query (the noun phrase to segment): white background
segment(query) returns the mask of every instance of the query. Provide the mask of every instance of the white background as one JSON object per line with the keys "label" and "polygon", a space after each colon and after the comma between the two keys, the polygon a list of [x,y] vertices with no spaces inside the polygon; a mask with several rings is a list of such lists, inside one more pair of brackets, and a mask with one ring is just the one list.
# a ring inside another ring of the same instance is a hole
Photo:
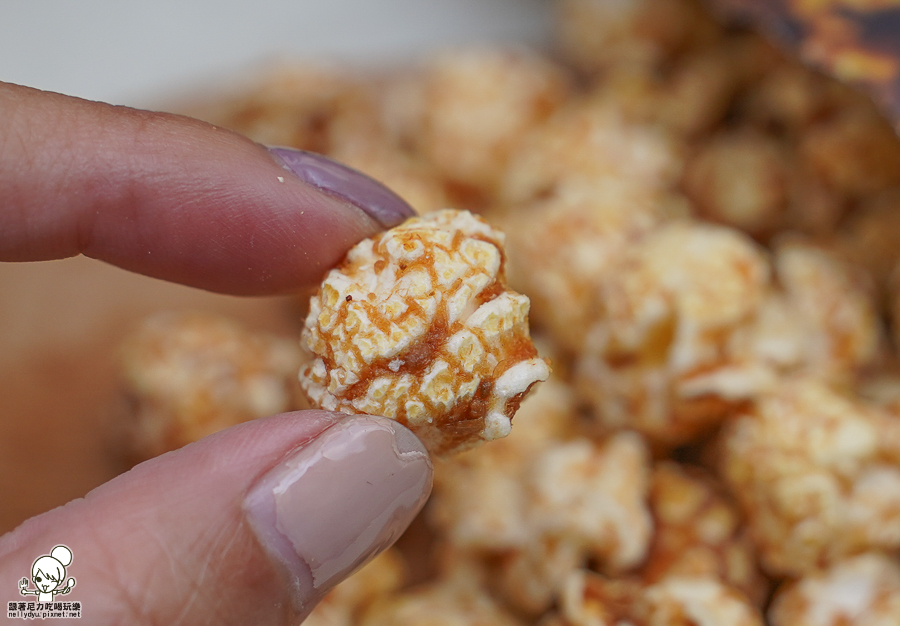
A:
{"label": "white background", "polygon": [[549,39],[549,3],[545,0],[265,0],[241,1],[233,0],[0,0],[0,80],[112,103],[138,105],[161,101],[167,92],[182,94],[215,84],[217,80],[251,72],[253,68],[275,58],[327,59],[379,64],[412,60],[434,47],[488,41],[520,41],[542,45]]}

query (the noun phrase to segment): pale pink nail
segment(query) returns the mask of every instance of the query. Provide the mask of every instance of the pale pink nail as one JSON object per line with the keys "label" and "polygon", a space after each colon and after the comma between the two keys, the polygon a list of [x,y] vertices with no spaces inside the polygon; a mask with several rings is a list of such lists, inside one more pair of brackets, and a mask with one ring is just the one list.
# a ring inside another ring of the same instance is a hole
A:
{"label": "pale pink nail", "polygon": [[390,419],[355,415],[336,423],[265,475],[251,490],[244,501],[244,509],[252,528],[267,551],[284,566],[291,581],[298,610],[305,613],[334,585],[396,541],[425,503],[430,492],[432,477],[431,461],[423,445],[408,429]]}

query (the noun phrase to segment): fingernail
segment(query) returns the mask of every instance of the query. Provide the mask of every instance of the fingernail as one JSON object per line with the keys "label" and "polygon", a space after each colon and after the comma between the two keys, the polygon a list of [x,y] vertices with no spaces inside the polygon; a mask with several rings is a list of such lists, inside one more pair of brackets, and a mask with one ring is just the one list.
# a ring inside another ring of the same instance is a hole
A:
{"label": "fingernail", "polygon": [[384,227],[391,227],[401,223],[416,213],[411,206],[392,191],[379,182],[354,169],[319,154],[287,148],[269,147],[269,151],[281,166],[308,184],[351,203],[359,208]]}
{"label": "fingernail", "polygon": [[421,442],[407,429],[393,420],[356,415],[336,423],[265,475],[251,490],[244,501],[244,509],[251,526],[263,546],[275,560],[285,567],[293,585],[293,594],[299,611],[306,611],[338,582],[396,541],[425,503],[431,488],[432,468],[429,456]]}

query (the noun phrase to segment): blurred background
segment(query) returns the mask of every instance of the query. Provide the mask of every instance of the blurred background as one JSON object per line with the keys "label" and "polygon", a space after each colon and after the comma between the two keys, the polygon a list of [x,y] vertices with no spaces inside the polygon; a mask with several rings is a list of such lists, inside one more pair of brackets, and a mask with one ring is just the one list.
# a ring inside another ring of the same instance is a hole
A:
{"label": "blurred background", "polygon": [[[520,41],[541,46],[549,40],[549,4],[541,0],[328,0],[267,0],[252,2],[209,0],[165,0],[137,3],[112,0],[5,0],[0,7],[0,80],[110,103],[160,109],[185,99],[204,98],[250,80],[271,65],[290,60],[333,61],[373,67],[412,62],[431,49],[483,41]],[[0,534],[27,518],[81,496],[128,466],[116,453],[123,437],[117,419],[127,412],[118,403],[116,346],[140,318],[156,310],[188,308],[227,314],[255,328],[296,335],[296,319],[289,302],[277,299],[244,299],[219,296],[127,273],[91,259],[77,258],[43,263],[0,264]]]}
{"label": "blurred background", "polygon": [[549,2],[542,0],[382,0],[371,2],[360,0],[267,0],[250,3],[237,0],[165,0],[143,3],[125,3],[112,0],[6,0],[0,9],[0,80],[117,104],[163,103],[165,93],[183,93],[233,80],[240,70],[249,71],[274,59],[329,59],[378,65],[406,61],[433,48],[484,41],[522,41],[542,45],[549,39]]}

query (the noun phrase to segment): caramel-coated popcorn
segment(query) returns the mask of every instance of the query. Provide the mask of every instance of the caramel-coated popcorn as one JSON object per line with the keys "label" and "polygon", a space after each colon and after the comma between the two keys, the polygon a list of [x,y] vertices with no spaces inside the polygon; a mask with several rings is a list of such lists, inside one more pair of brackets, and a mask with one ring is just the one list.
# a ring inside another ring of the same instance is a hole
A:
{"label": "caramel-coated popcorn", "polygon": [[788,180],[790,163],[779,141],[758,133],[732,133],[723,134],[708,141],[690,161],[685,176],[685,186],[699,213],[709,219],[733,226],[755,235],[771,234],[781,226],[789,197]]}
{"label": "caramel-coated popcorn", "polygon": [[685,441],[721,419],[734,404],[756,391],[758,374],[739,347],[741,334],[749,331],[768,289],[770,270],[766,256],[752,241],[732,230],[694,222],[675,222],[664,225],[626,249],[597,287],[598,315],[586,339],[578,366],[578,386],[595,407],[598,421],[608,427],[633,426],[658,442],[670,445]]}
{"label": "caramel-coated popcorn", "polygon": [[529,518],[528,471],[535,454],[572,435],[575,416],[575,400],[569,387],[551,376],[549,380],[539,386],[525,399],[516,415],[516,426],[509,436],[486,447],[466,452],[440,463],[435,476],[435,495],[431,505],[431,517],[452,544],[465,549],[499,550],[525,548],[538,536]]}
{"label": "caramel-coated popcorn", "polygon": [[752,409],[729,424],[723,439],[723,475],[746,513],[750,530],[766,571],[776,575],[802,575],[821,565],[864,550],[900,548],[900,421],[876,406],[838,392],[812,377],[783,382],[774,392],[759,399]]}
{"label": "caramel-coated popcorn", "polygon": [[560,37],[563,48],[569,59],[582,68],[595,71],[623,65],[630,66],[659,66],[680,50],[699,40],[713,36],[718,27],[701,9],[698,4],[689,0],[635,0],[627,2],[611,2],[600,0],[563,0],[558,3]]}
{"label": "caramel-coated popcorn", "polygon": [[481,50],[462,50],[437,56],[425,66],[414,101],[421,107],[419,117],[407,132],[422,154],[441,171],[448,180],[480,192],[494,193],[505,169],[506,162],[516,150],[522,136],[545,120],[567,96],[568,77],[562,69],[541,56],[522,50],[501,50],[488,48]]}
{"label": "caramel-coated popcorn", "polygon": [[138,455],[147,458],[185,445],[215,432],[242,422],[300,407],[294,376],[302,361],[300,350],[292,340],[249,331],[227,319],[203,313],[167,313],[148,318],[123,346],[123,367],[126,386],[136,405],[135,450]]}
{"label": "caramel-coated popcorn", "polygon": [[613,571],[626,569],[639,563],[646,554],[652,530],[652,522],[646,502],[646,495],[649,484],[648,452],[644,443],[636,433],[620,432],[601,445],[586,439],[577,439],[550,447],[533,459],[532,475],[534,498],[532,505],[535,522],[544,533],[571,538],[585,546],[587,553],[602,562],[603,566]]}
{"label": "caramel-coated popcorn", "polygon": [[483,570],[486,583],[506,603],[524,614],[537,615],[551,606],[567,574],[592,559],[608,570],[617,571],[634,566],[646,553],[652,525],[646,500],[650,470],[647,451],[641,439],[632,433],[622,433],[599,445],[577,434],[574,399],[570,389],[552,378],[523,403],[516,419],[518,424],[508,438],[474,451],[467,452],[437,466],[435,492],[431,505],[433,521],[453,550],[454,559],[463,551],[467,562]]}
{"label": "caramel-coated popcorn", "polygon": [[354,246],[341,266],[331,271],[312,300],[303,335],[303,342],[315,360],[301,371],[301,386],[315,405],[328,410],[379,415],[395,419],[410,427],[433,453],[447,453],[508,435],[512,417],[530,386],[548,377],[549,369],[531,343],[527,323],[529,299],[505,288],[503,235],[470,213],[444,210],[406,223]]}
{"label": "caramel-coated popcorn", "polygon": [[557,623],[566,626],[617,626],[621,624],[637,624],[653,626],[763,626],[762,615],[740,593],[713,578],[673,576],[653,585],[646,585],[637,579],[606,579],[591,571],[572,571],[566,582]]}
{"label": "caramel-coated popcorn", "polygon": [[630,181],[611,177],[586,185],[570,185],[550,198],[509,212],[499,218],[508,236],[510,264],[510,282],[517,289],[529,294],[532,304],[532,316],[559,344],[572,353],[581,352],[586,335],[597,315],[596,292],[607,276],[615,271],[616,264],[628,247],[677,211],[678,205],[676,198],[649,191]]}
{"label": "caramel-coated popcorn", "polygon": [[764,304],[756,331],[754,349],[758,355],[781,371],[800,370],[839,382],[846,382],[880,356],[881,328],[872,292],[871,279],[823,248],[797,241],[776,246],[773,262],[779,288]]}
{"label": "caramel-coated popcorn", "polygon": [[[127,350],[145,452],[160,452],[244,419],[297,407],[289,377],[302,367],[302,386],[315,405],[331,410],[386,415],[407,424],[437,454],[433,496],[413,535],[400,543],[412,577],[405,580],[397,553],[387,553],[330,593],[308,621],[317,625],[760,626],[771,585],[779,588],[768,614],[771,625],[900,624],[900,378],[896,352],[889,354],[882,320],[892,317],[894,342],[900,347],[900,142],[866,97],[788,57],[757,32],[716,21],[700,0],[555,0],[558,37],[553,56],[510,46],[443,51],[409,68],[365,73],[302,65],[281,67],[245,94],[193,113],[262,142],[322,152],[385,182],[424,215],[358,244],[327,277],[311,304],[302,339],[312,358],[305,368],[295,347],[208,318],[153,322]],[[554,374],[548,368],[529,338],[528,307],[543,354],[553,356]],[[508,234],[508,258],[500,232],[466,210],[483,215]]]}
{"label": "caramel-coated popcorn", "polygon": [[667,189],[677,180],[682,170],[677,148],[665,133],[654,127],[629,122],[620,104],[606,97],[575,99],[542,124],[523,137],[504,174],[501,196],[506,203],[519,203],[544,196],[567,186],[589,186],[602,195],[603,184],[619,186],[615,189],[629,189],[627,197]]}
{"label": "caramel-coated popcorn", "polygon": [[895,626],[900,623],[900,563],[893,557],[878,553],[869,553],[843,560],[824,570],[809,574],[797,581],[787,584],[776,594],[769,612],[769,620],[772,626]]}
{"label": "caramel-coated popcorn", "polygon": [[662,462],[655,467],[651,481],[650,500],[656,527],[648,558],[641,567],[641,577],[646,582],[651,583],[673,576],[692,578],[713,578],[739,590],[760,607],[768,592],[768,585],[757,567],[755,551],[742,526],[743,518],[736,506],[712,477],[697,468],[684,467],[672,462]]}
{"label": "caramel-coated popcorn", "polygon": [[762,614],[750,604],[742,594],[714,579],[706,578],[670,577],[645,589],[633,611],[637,619],[651,625],[666,625],[693,624],[697,626],[763,626]]}

